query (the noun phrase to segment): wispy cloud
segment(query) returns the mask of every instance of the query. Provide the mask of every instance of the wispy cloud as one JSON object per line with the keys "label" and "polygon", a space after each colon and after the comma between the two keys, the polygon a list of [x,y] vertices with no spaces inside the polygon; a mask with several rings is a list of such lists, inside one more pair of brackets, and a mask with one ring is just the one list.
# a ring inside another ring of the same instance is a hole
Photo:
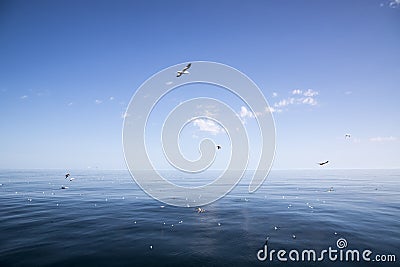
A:
{"label": "wispy cloud", "polygon": [[386,2],[382,2],[380,3],[380,7],[384,7],[387,6],[391,8],[396,8],[400,7],[400,0],[386,0]]}
{"label": "wispy cloud", "polygon": [[116,98],[114,96],[110,96],[109,100],[112,101]]}
{"label": "wispy cloud", "polygon": [[303,93],[304,96],[309,97],[313,97],[318,95],[319,94],[318,92],[311,89],[309,89]]}
{"label": "wispy cloud", "polygon": [[282,112],[282,108],[284,108],[290,105],[307,105],[314,106],[318,104],[318,100],[317,102],[316,98],[319,94],[319,92],[311,89],[306,90],[306,91],[298,89],[294,89],[296,90],[291,91],[289,97],[282,99],[274,103],[274,108],[275,108],[274,112]]}
{"label": "wispy cloud", "polygon": [[73,104],[73,102],[70,102],[66,105],[68,106],[72,106]]}
{"label": "wispy cloud", "polygon": [[317,103],[317,102],[314,98],[310,97],[307,97],[301,100],[303,104],[316,105]]}
{"label": "wispy cloud", "polygon": [[97,99],[96,99],[95,102],[96,104],[100,104],[104,101]]}
{"label": "wispy cloud", "polygon": [[400,0],[390,0],[389,3],[389,7],[395,8],[400,7]]}
{"label": "wispy cloud", "polygon": [[202,119],[198,118],[200,119],[196,119],[193,121],[193,125],[199,129],[201,131],[208,132],[214,135],[224,132],[224,129],[214,121],[212,120],[206,119]]}
{"label": "wispy cloud", "polygon": [[21,99],[27,99],[28,97],[28,95],[24,95],[19,98]]}
{"label": "wispy cloud", "polygon": [[302,94],[302,90],[296,89],[292,91],[293,96],[294,95],[298,95]]}
{"label": "wispy cloud", "polygon": [[397,141],[397,137],[389,136],[387,137],[373,137],[369,139],[369,141],[374,142],[380,142],[378,143],[388,142]]}
{"label": "wispy cloud", "polygon": [[286,98],[288,99],[283,99],[278,102],[275,103],[274,106],[279,108],[280,107],[284,107],[290,105],[290,104],[294,104],[294,100],[296,99],[293,98]]}
{"label": "wispy cloud", "polygon": [[244,106],[241,106],[241,109],[239,115],[242,118],[246,118],[246,117],[250,118],[254,118],[255,117],[253,113],[251,111],[247,110],[248,109]]}
{"label": "wispy cloud", "polygon": [[282,112],[282,110],[280,109],[276,109],[272,107],[265,107],[265,112],[267,113]]}
{"label": "wispy cloud", "polygon": [[241,106],[241,109],[239,113],[239,117],[240,117],[243,123],[246,123],[246,119],[249,118],[254,118],[263,116],[267,113],[271,113],[276,111],[275,109],[271,107],[267,107],[261,112],[252,112],[252,111],[247,109],[245,106]]}
{"label": "wispy cloud", "polygon": [[130,116],[131,115],[126,112],[125,112],[121,114],[121,118],[124,119]]}

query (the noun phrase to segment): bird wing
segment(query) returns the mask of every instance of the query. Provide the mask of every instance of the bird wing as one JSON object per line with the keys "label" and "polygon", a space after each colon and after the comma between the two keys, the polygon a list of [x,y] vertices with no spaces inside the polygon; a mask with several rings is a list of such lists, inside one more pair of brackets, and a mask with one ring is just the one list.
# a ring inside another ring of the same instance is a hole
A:
{"label": "bird wing", "polygon": [[184,68],[183,68],[182,72],[184,72],[188,70],[191,66],[191,63],[190,63]]}

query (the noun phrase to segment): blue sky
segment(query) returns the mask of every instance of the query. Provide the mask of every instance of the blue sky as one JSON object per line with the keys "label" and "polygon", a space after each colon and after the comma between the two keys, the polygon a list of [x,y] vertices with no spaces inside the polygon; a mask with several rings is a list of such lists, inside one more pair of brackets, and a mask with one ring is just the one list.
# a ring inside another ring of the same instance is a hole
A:
{"label": "blue sky", "polygon": [[[80,168],[125,169],[121,138],[123,115],[131,97],[139,86],[152,75],[165,68],[179,63],[200,60],[220,62],[231,66],[245,73],[260,87],[274,111],[277,135],[275,169],[316,168],[317,161],[330,160],[329,168],[400,168],[400,113],[399,108],[400,90],[400,1],[382,0],[361,0],[357,1],[238,1],[108,1],[1,1],[0,9],[0,168]],[[208,136],[228,145],[226,137],[213,126],[190,125],[181,141],[189,148],[198,136]],[[202,96],[213,97],[230,102],[240,116],[241,111],[251,136],[257,136],[254,120],[242,107],[247,107],[224,93],[209,88],[202,91]],[[166,115],[172,106],[197,95],[189,89],[179,94],[169,96],[159,109],[160,114]],[[154,131],[149,138],[158,139],[159,133]],[[219,169],[227,159],[222,157],[221,162],[216,162]],[[187,157],[197,157],[188,148]],[[351,133],[351,139],[343,138],[346,133]],[[160,169],[165,167],[159,157]]]}

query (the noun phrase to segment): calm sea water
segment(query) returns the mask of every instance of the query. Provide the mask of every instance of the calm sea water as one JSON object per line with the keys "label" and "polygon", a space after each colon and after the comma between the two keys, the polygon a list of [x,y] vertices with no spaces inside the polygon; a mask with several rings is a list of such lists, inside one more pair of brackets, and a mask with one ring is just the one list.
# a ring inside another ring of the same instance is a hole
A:
{"label": "calm sea water", "polygon": [[[71,177],[77,178],[71,182],[64,179],[64,172],[55,170],[1,170],[0,178],[0,266],[376,266],[399,266],[400,258],[400,170],[330,170],[272,171],[262,187],[255,194],[248,194],[246,180],[240,184],[229,194],[220,200],[204,207],[205,213],[196,213],[193,208],[180,208],[168,206],[151,198],[138,188],[127,171],[71,171]],[[268,249],[300,250],[313,249],[317,252],[330,247],[337,249],[336,241],[341,237],[347,240],[347,249],[370,249],[374,255],[396,255],[396,262],[333,262],[326,259],[321,262],[281,262],[276,258],[272,261],[258,261],[256,254],[264,245],[268,237]],[[67,190],[60,189],[62,185],[69,186]]]}

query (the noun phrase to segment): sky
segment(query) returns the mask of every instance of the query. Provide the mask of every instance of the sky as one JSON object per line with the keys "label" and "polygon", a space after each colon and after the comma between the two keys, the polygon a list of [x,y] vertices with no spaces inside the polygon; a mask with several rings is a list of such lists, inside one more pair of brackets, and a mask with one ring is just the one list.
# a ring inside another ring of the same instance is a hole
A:
{"label": "sky", "polygon": [[[316,162],[330,160],[323,168],[400,168],[400,52],[400,0],[306,1],[111,1],[0,1],[0,169],[45,169],[49,168],[70,169],[126,169],[122,145],[122,127],[126,109],[136,90],[151,76],[166,68],[177,64],[198,61],[219,62],[233,67],[244,73],[256,83],[267,99],[274,117],[276,132],[276,152],[272,169],[297,169],[320,168]],[[255,168],[260,147],[254,115],[246,104],[220,88],[210,85],[187,85],[169,94],[150,117],[149,125],[155,125],[148,131],[149,153],[158,169],[169,168],[160,151],[160,125],[171,110],[181,102],[199,96],[212,97],[231,104],[248,130],[251,149],[249,168]],[[199,156],[197,148],[200,138],[208,137],[223,145],[223,150],[213,168],[222,169],[230,157],[224,148],[229,146],[229,140],[220,125],[208,120],[199,120],[186,126],[181,134],[182,154],[193,159]]]}

